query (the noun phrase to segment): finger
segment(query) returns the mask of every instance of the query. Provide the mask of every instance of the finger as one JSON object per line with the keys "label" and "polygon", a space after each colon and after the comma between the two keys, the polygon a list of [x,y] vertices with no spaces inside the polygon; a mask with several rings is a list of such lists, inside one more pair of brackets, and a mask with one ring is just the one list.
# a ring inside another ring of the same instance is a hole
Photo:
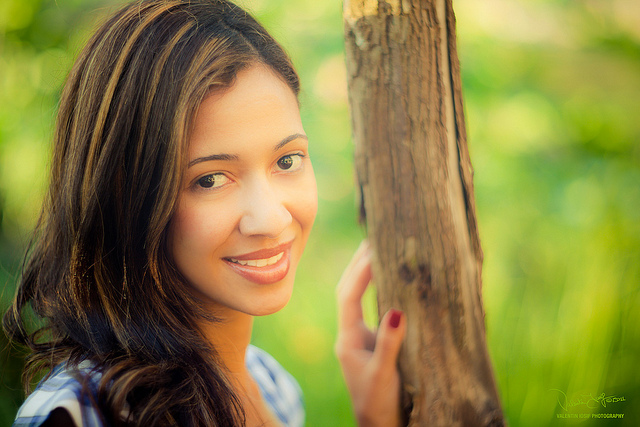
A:
{"label": "finger", "polygon": [[383,317],[378,332],[372,362],[376,365],[378,370],[396,370],[398,356],[406,331],[406,317],[402,311],[394,309],[390,309]]}
{"label": "finger", "polygon": [[347,280],[348,276],[352,274],[358,263],[361,262],[364,257],[368,257],[369,250],[369,245],[367,240],[365,238],[360,244],[349,263],[345,269],[337,285],[336,292],[339,298],[346,290],[348,282]]}
{"label": "finger", "polygon": [[359,305],[372,276],[371,269],[371,264],[369,254],[365,253],[358,257],[355,263],[346,270],[340,280],[338,294],[338,304],[345,305],[357,304]]}
{"label": "finger", "polygon": [[362,297],[371,279],[371,267],[368,249],[361,247],[354,256],[352,261],[345,271],[338,286],[338,324],[341,331],[361,325],[363,321],[362,305],[361,303]]}

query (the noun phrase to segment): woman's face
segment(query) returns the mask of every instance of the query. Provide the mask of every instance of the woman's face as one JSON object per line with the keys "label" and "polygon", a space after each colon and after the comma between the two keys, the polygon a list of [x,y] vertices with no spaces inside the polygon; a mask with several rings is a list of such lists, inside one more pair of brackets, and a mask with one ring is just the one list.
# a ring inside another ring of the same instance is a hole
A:
{"label": "woman's face", "polygon": [[297,100],[291,89],[266,66],[254,65],[238,73],[235,83],[228,89],[213,93],[199,107],[188,149],[188,165],[184,175],[177,207],[169,228],[169,250],[177,267],[199,296],[207,300],[219,316],[229,309],[253,315],[264,315],[276,312],[286,305],[291,296],[296,269],[314,221],[317,209],[316,183],[308,151],[308,142],[301,122]]}

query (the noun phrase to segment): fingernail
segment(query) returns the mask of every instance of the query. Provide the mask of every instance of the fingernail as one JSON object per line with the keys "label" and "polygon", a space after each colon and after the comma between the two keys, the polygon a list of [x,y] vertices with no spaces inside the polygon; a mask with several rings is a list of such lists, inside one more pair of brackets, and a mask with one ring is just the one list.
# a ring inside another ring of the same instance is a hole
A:
{"label": "fingernail", "polygon": [[398,328],[402,315],[402,311],[401,311],[394,309],[390,309],[391,312],[389,320],[389,324],[393,329]]}

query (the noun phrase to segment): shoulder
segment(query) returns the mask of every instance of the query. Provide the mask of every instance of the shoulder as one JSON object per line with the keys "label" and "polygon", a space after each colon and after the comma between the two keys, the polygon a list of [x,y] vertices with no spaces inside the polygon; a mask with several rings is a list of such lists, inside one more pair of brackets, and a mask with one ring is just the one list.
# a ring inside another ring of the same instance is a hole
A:
{"label": "shoulder", "polygon": [[75,425],[79,427],[89,427],[104,426],[101,416],[96,407],[95,399],[101,374],[95,371],[89,362],[84,362],[76,367],[70,367],[66,365],[61,365],[55,368],[49,376],[43,380],[27,398],[19,410],[13,425],[18,426],[39,426],[43,424],[54,410],[62,408],[66,410],[71,417]]}
{"label": "shoulder", "polygon": [[266,402],[284,425],[291,427],[304,425],[304,418],[305,416],[302,392],[295,378],[290,374],[270,355],[264,351],[254,346],[249,346],[246,355],[246,364],[249,371],[258,385],[263,396]]}

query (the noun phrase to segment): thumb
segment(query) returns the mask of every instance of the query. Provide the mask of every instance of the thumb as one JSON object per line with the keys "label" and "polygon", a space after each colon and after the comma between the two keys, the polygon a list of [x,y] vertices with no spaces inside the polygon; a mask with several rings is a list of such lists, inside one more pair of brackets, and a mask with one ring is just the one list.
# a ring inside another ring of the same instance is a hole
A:
{"label": "thumb", "polygon": [[396,369],[397,359],[406,331],[406,317],[402,311],[394,309],[390,309],[383,317],[377,334],[375,347],[373,357],[379,369]]}

